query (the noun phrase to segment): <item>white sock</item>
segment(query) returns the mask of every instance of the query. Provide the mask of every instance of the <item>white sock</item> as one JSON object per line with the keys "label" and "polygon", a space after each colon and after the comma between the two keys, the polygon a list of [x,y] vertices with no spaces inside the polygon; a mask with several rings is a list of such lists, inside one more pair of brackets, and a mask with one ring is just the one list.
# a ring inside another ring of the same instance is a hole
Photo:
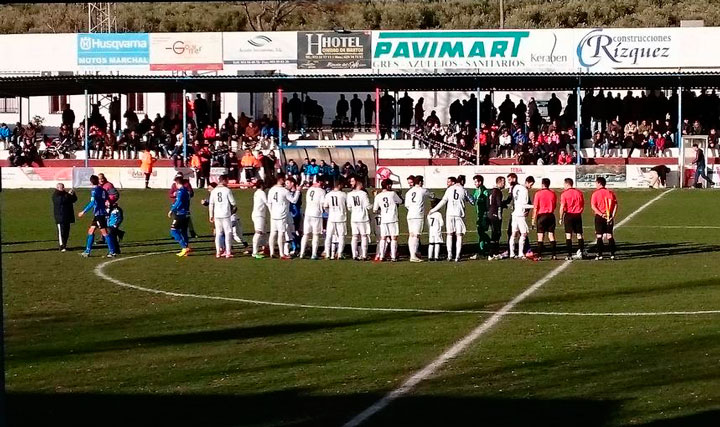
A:
{"label": "white sock", "polygon": [[377,257],[382,260],[384,258],[386,243],[385,239],[382,239],[378,241],[377,248]]}
{"label": "white sock", "polygon": [[252,241],[253,247],[253,255],[257,255],[259,253],[259,249],[261,237],[261,235],[257,233],[256,232],[253,236],[253,243]]}
{"label": "white sock", "polygon": [[410,258],[413,259],[417,257],[418,242],[418,238],[415,236],[411,236],[408,240],[409,251],[410,253]]}
{"label": "white sock", "polygon": [[435,259],[440,259],[440,255],[441,245],[440,243],[437,243],[433,246],[435,246]]}
{"label": "white sock", "polygon": [[288,242],[285,242],[284,245],[284,254],[288,255],[290,252],[290,246]]}
{"label": "white sock", "polygon": [[452,256],[453,250],[453,236],[449,234],[448,234],[446,238],[446,244],[447,248],[448,258],[449,260]]}
{"label": "white sock", "polygon": [[318,235],[314,233],[312,239],[312,257],[317,257],[317,253],[319,245],[319,235]]}
{"label": "white sock", "polygon": [[233,235],[232,231],[225,233],[225,239],[226,255],[232,253],[232,249]]}
{"label": "white sock", "polygon": [[358,246],[358,236],[354,234],[353,234],[351,238],[351,254],[353,259],[357,258],[358,249],[357,244]]}
{"label": "white sock", "polygon": [[461,254],[462,246],[463,235],[459,234],[458,236],[457,234],[456,245],[456,259],[460,259]]}
{"label": "white sock", "polygon": [[325,250],[326,258],[332,258],[332,252],[331,254],[332,246],[332,238],[331,234],[327,233],[326,232],[325,243]]}
{"label": "white sock", "polygon": [[285,245],[285,233],[278,233],[278,238],[277,236],[278,242],[278,250],[279,254],[281,257],[287,255],[284,251]]}
{"label": "white sock", "polygon": [[361,249],[362,259],[366,259],[367,258],[368,250],[368,241],[369,239],[367,235],[361,235]]}
{"label": "white sock", "polygon": [[434,247],[436,245],[432,244],[429,244],[428,247],[428,260],[432,260],[433,259]]}
{"label": "white sock", "polygon": [[515,243],[516,235],[513,233],[510,238],[509,245],[509,254],[511,258],[515,256]]}
{"label": "white sock", "polygon": [[[273,257],[275,253],[275,242],[278,233],[276,231],[274,232],[270,232],[269,239],[269,245],[270,257]],[[282,251],[282,246],[280,246],[278,250]]]}
{"label": "white sock", "polygon": [[303,234],[301,241],[300,257],[304,256],[306,249],[308,239],[308,235],[307,234]]}
{"label": "white sock", "polygon": [[222,250],[223,240],[223,235],[220,233],[216,231],[215,236],[215,240],[216,254],[220,254]]}
{"label": "white sock", "polygon": [[345,236],[344,235],[340,235],[336,237],[336,239],[337,249],[335,254],[337,258],[339,258],[343,255],[344,247],[344,240]]}
{"label": "white sock", "polygon": [[394,240],[391,240],[391,259],[396,259],[397,257],[397,253],[398,243],[396,239],[392,239]]}
{"label": "white sock", "polygon": [[518,255],[520,256],[524,256],[525,238],[527,237],[523,235],[521,235],[519,240],[518,249]]}

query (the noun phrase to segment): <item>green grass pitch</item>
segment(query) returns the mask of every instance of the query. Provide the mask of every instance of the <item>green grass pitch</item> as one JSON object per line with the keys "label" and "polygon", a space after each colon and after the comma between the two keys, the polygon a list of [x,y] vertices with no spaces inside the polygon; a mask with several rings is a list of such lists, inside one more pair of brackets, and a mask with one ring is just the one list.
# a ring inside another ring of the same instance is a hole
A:
{"label": "green grass pitch", "polygon": [[[199,205],[206,192],[198,189],[193,200],[194,224],[202,236],[194,245],[196,253],[182,260],[169,253],[126,259],[132,256],[179,249],[169,237],[167,211],[170,202],[165,191],[122,191],[126,235],[121,259],[102,270],[118,281],[161,291],[229,298],[218,300],[165,295],[124,288],[98,277],[93,269],[104,261],[105,248],[96,249],[89,260],[78,257],[89,218],[80,219],[72,228],[70,253],[58,252],[49,191],[6,191],[1,192],[2,250],[6,345],[7,416],[12,426],[64,425],[173,426],[341,426],[428,364],[508,302],[563,262],[475,261],[412,264],[407,262],[377,264],[351,261],[255,260],[245,255],[231,260],[214,259],[206,209]],[[619,261],[576,261],[512,310],[545,314],[508,314],[493,328],[413,390],[368,420],[365,425],[601,426],[716,426],[720,424],[720,220],[716,192],[675,190],[657,200],[617,230]],[[620,220],[660,194],[653,190],[619,191]],[[326,306],[467,311],[475,313],[348,310],[247,304],[234,299]],[[236,191],[246,235],[251,232],[251,192]],[[467,255],[475,248],[476,234],[466,235]],[[648,315],[675,312],[713,311],[717,313]],[[579,316],[596,313],[625,313],[619,316]],[[474,216],[467,217],[468,230],[474,230]],[[83,189],[76,211],[88,196]],[[593,230],[586,228],[588,244]]]}

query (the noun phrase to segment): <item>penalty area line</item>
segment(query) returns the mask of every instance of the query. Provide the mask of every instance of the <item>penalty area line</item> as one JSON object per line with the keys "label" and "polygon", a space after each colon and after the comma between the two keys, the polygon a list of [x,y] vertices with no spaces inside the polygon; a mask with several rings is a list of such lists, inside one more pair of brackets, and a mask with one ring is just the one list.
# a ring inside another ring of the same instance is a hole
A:
{"label": "penalty area line", "polygon": [[[411,392],[418,384],[432,375],[439,369],[466,349],[484,334],[501,321],[503,317],[517,305],[539,289],[546,283],[566,270],[572,261],[565,261],[533,284],[502,307],[499,311],[483,322],[464,337],[455,343],[447,350],[425,367],[416,372],[395,389],[344,424],[344,427],[355,427],[360,425],[370,418],[384,409],[395,400]],[[631,220],[639,213],[671,191],[671,189],[658,195],[644,204],[617,224],[615,228],[619,228]]]}

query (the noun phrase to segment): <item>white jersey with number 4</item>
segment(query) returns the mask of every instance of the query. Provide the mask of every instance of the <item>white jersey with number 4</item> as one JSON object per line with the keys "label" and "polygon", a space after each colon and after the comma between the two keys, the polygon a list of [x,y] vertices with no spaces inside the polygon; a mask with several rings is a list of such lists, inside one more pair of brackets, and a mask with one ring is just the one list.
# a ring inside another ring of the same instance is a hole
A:
{"label": "white jersey with number 4", "polygon": [[351,213],[351,222],[356,223],[363,223],[369,221],[369,216],[368,212],[371,206],[368,195],[365,191],[359,190],[354,190],[349,193],[347,197],[347,206]]}
{"label": "white jersey with number 4", "polygon": [[403,203],[402,199],[393,191],[383,191],[376,196],[374,200],[373,209],[374,212],[381,211],[381,224],[389,224],[398,222],[398,211],[397,206]]}
{"label": "white jersey with number 4", "polygon": [[335,223],[345,223],[347,216],[347,201],[346,192],[335,190],[326,194],[324,200],[324,205],[328,212],[328,222]]}
{"label": "white jersey with number 4", "polygon": [[325,189],[318,187],[312,187],[307,190],[306,196],[305,211],[305,217],[318,218],[322,218],[324,198],[326,194]]}
{"label": "white jersey with number 4", "polygon": [[235,205],[235,200],[231,190],[225,186],[219,185],[210,192],[209,203],[209,217],[218,219],[229,218],[232,216]]}
{"label": "white jersey with number 4", "polygon": [[296,203],[300,195],[298,191],[294,193],[282,186],[274,186],[269,190],[267,198],[268,205],[271,215],[271,219],[276,220],[286,220],[289,214],[289,207],[290,203]]}
{"label": "white jersey with number 4", "polygon": [[430,193],[427,189],[417,186],[413,186],[405,195],[405,206],[408,210],[407,217],[408,220],[415,219],[419,219],[421,220],[425,218],[425,199],[430,197]]}

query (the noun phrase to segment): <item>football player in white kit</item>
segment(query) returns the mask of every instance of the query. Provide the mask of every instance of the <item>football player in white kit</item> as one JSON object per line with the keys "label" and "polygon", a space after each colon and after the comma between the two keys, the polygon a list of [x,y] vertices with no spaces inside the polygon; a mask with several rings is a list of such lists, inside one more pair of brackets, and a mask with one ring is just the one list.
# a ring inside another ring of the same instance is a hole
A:
{"label": "football player in white kit", "polygon": [[301,247],[299,257],[302,258],[305,253],[308,239],[311,234],[312,240],[311,259],[315,260],[318,259],[317,254],[320,236],[322,235],[323,223],[322,225],[323,204],[326,193],[323,187],[323,183],[316,180],[306,192],[305,207],[305,211],[303,223],[303,235],[301,241]]}
{"label": "football player in white kit", "polygon": [[253,197],[253,208],[251,216],[254,227],[254,230],[252,256],[256,259],[261,259],[265,257],[260,251],[260,246],[264,237],[267,232],[266,223],[266,216],[268,208],[267,203],[267,196],[263,189],[264,183],[261,179],[254,180],[255,191]]}
{"label": "football player in white kit", "polygon": [[286,260],[290,259],[289,254],[285,253],[285,242],[288,225],[289,207],[291,203],[296,203],[301,195],[299,191],[291,192],[285,186],[285,179],[284,174],[278,174],[275,185],[268,191],[267,203],[271,216],[271,222],[269,240],[270,257],[274,257],[275,242],[277,238],[278,251],[280,258]]}
{"label": "football player in white kit", "polygon": [[[355,182],[354,190],[349,193],[347,199],[347,206],[351,213],[351,231],[352,235],[351,242],[351,251],[353,259],[358,260],[366,260],[367,256],[370,233],[370,223],[368,211],[371,207],[369,198],[363,184],[360,180],[351,180]],[[358,255],[358,241],[360,241],[360,251]]]}
{"label": "football player in white kit", "polygon": [[448,186],[442,199],[429,213],[432,214],[439,211],[443,206],[447,205],[446,212],[446,241],[448,254],[447,261],[453,261],[453,237],[456,237],[455,248],[455,254],[454,261],[459,262],[461,253],[463,236],[466,232],[466,227],[464,222],[466,201],[471,201],[463,185],[454,177],[449,177],[447,181]]}
{"label": "football player in white kit", "polygon": [[425,218],[425,199],[434,198],[434,195],[426,189],[422,187],[423,183],[423,176],[410,176],[407,179],[410,188],[406,194],[404,204],[408,211],[407,215],[408,233],[409,233],[408,244],[411,262],[422,262],[418,255],[420,243],[420,236],[423,231],[423,226]]}
{"label": "football player in white kit", "polygon": [[218,180],[218,185],[211,191],[209,199],[209,221],[215,225],[215,236],[216,258],[220,258],[223,254],[222,247],[222,240],[224,235],[225,250],[224,255],[226,259],[232,258],[232,248],[233,234],[231,217],[236,210],[236,203],[231,190],[227,187],[228,179],[227,175],[221,175]]}
{"label": "football player in white kit", "polygon": [[373,212],[381,212],[381,239],[378,243],[378,249],[377,251],[380,256],[376,257],[376,261],[382,261],[384,255],[388,237],[390,240],[390,245],[391,261],[397,261],[397,252],[398,244],[397,240],[399,233],[398,206],[404,202],[398,194],[392,191],[392,180],[386,179],[381,182],[382,192],[376,195],[373,205]]}
{"label": "football player in white kit", "polygon": [[[436,211],[428,215],[427,219],[429,235],[428,256],[428,260],[440,261],[440,247],[443,242],[442,235],[442,228],[444,225],[444,221],[441,213]],[[430,206],[433,208],[439,203],[439,199],[433,199]]]}
{"label": "football player in white kit", "polygon": [[[324,200],[323,204],[328,213],[325,242],[325,255],[326,259],[341,259],[344,247],[344,239],[347,232],[346,224],[347,216],[347,194],[341,190],[344,186],[344,180],[340,178],[336,180],[332,191],[326,194]],[[335,251],[333,243],[337,244],[337,248]]]}
{"label": "football player in white kit", "polygon": [[[526,218],[529,212],[534,206],[530,204],[529,191],[535,182],[533,176],[528,176],[525,181],[525,185],[516,184],[512,187],[511,192],[513,203],[513,210],[511,218],[511,234],[509,244],[510,259],[520,257],[525,260],[524,249],[526,240],[529,230]],[[515,253],[515,240],[519,236],[518,251],[518,256]]]}

